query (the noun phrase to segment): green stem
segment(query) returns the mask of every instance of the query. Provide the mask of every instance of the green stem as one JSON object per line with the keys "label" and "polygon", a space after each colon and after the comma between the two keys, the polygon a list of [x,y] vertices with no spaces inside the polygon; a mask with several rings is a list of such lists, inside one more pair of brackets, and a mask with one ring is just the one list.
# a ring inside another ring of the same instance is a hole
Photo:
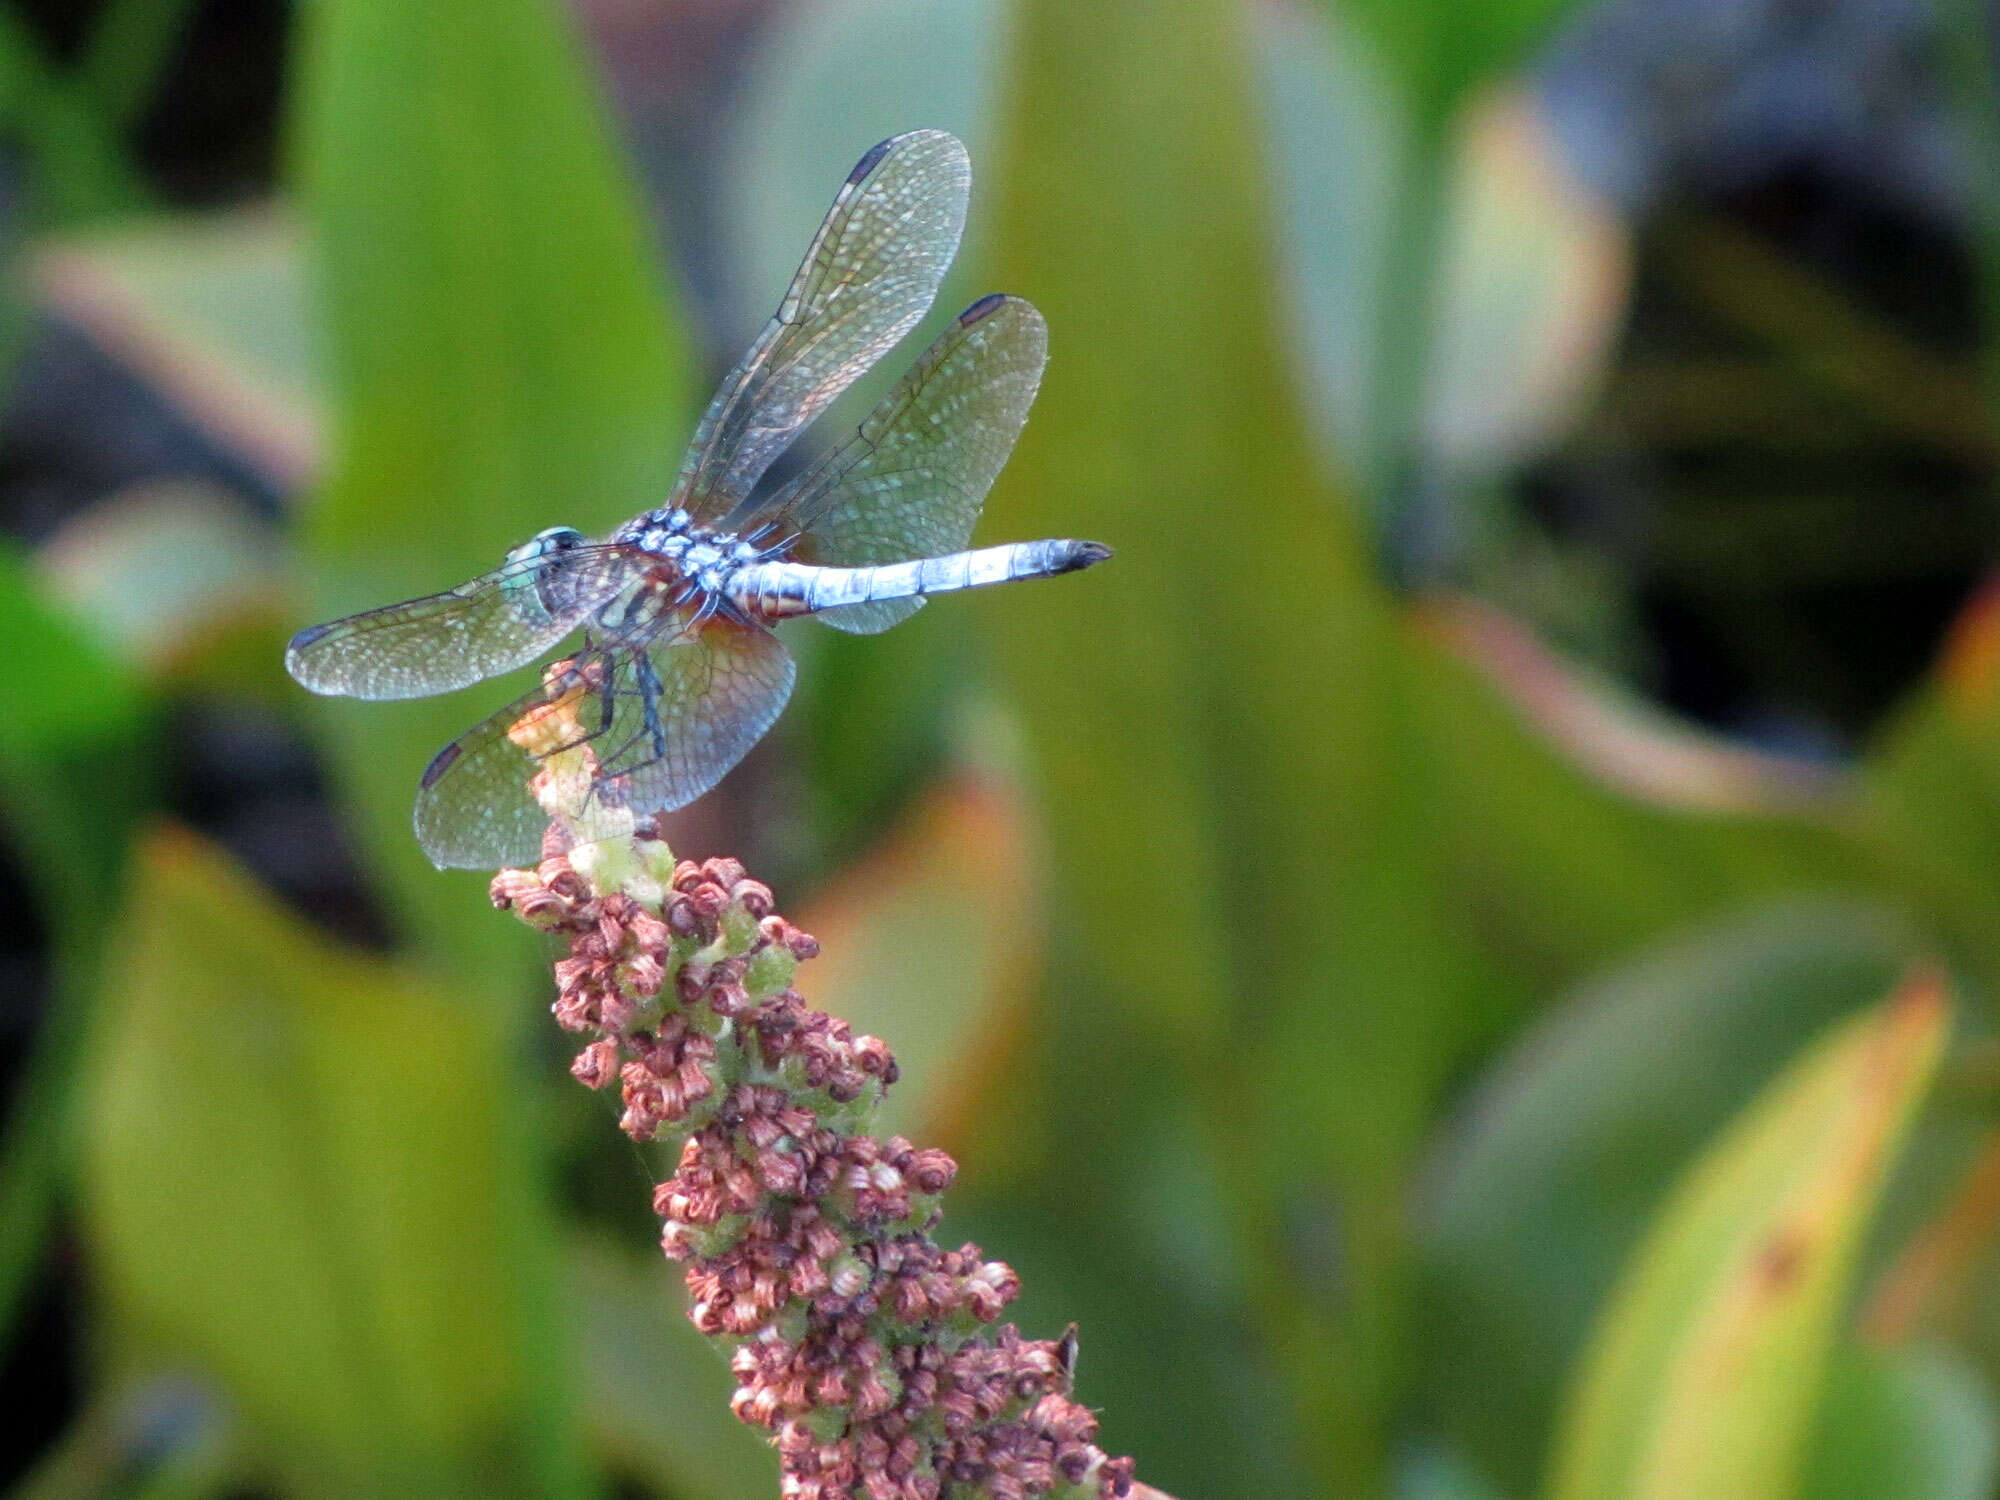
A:
{"label": "green stem", "polygon": [[505,1201],[495,1205],[505,1227],[501,1248],[507,1264],[506,1284],[515,1289],[508,1321],[525,1375],[521,1438],[533,1475],[525,1490],[555,1500],[592,1500],[601,1490],[584,1445],[575,1341],[560,1311],[558,1225],[552,1196],[551,1141],[556,1137],[549,1118],[545,1071],[532,1046],[540,1007],[513,1005],[505,1008],[503,1052],[512,1075],[499,1109]]}
{"label": "green stem", "polygon": [[37,892],[52,929],[50,998],[12,1110],[0,1128],[0,1353],[8,1347],[41,1257],[74,1142],[70,1125],[76,1079],[102,980],[104,893],[114,888],[124,842],[92,859],[103,835],[69,815],[80,794],[63,779],[17,763],[0,780],[6,791],[6,822],[23,863],[40,874]]}
{"label": "green stem", "polygon": [[[2000,70],[1996,65],[1991,34],[1991,17],[1983,0],[1952,0],[1945,10],[1945,39],[1948,69],[1970,160],[1964,179],[1967,185],[1971,251],[1974,257],[1980,330],[1980,372],[1990,416],[2000,420]],[[2000,509],[2000,488],[1988,486],[1996,507]]]}
{"label": "green stem", "polygon": [[1379,288],[1370,412],[1375,429],[1373,470],[1380,492],[1375,512],[1385,519],[1382,553],[1409,583],[1432,577],[1444,563],[1435,544],[1436,517],[1426,515],[1422,434],[1425,390],[1435,333],[1435,301],[1448,181],[1448,135],[1441,123],[1423,119],[1409,135]]}
{"label": "green stem", "polygon": [[137,122],[153,99],[160,78],[184,32],[193,0],[108,0],[99,14],[78,69],[79,80],[107,119],[116,127],[128,127]]}
{"label": "green stem", "polygon": [[50,63],[39,43],[13,10],[0,4],[0,122],[26,139],[34,162],[34,180],[41,220],[58,225],[108,217],[143,206],[148,196],[110,126],[87,93],[77,88]]}

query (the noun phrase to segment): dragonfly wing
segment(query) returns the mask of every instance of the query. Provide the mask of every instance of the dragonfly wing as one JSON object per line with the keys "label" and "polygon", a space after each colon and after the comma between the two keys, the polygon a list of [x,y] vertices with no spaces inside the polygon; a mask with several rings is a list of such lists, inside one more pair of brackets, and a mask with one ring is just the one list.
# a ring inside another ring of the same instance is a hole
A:
{"label": "dragonfly wing", "polygon": [[[795,552],[800,560],[823,565],[862,566],[946,555],[966,548],[985,497],[1010,454],[1038,390],[1047,350],[1046,325],[1034,306],[1020,298],[994,295],[968,307],[864,421],[856,435],[773,497],[771,511],[780,529],[803,532]],[[909,617],[925,602],[919,597],[874,602],[823,611],[818,618],[852,633],[876,633]]]}
{"label": "dragonfly wing", "polygon": [[748,496],[759,478],[813,418],[906,334],[929,308],[958,245],[965,216],[971,168],[959,140],[943,131],[918,130],[883,141],[862,158],[836,196],[773,320],[717,392],[696,430],[676,489],[696,521],[716,524]]}
{"label": "dragonfly wing", "polygon": [[[684,614],[668,621],[650,647],[630,641],[586,649],[535,689],[444,748],[424,774],[413,814],[418,841],[437,866],[488,869],[537,861],[550,819],[529,783],[539,772],[578,775],[588,792],[569,821],[572,838],[579,843],[630,827],[628,818],[685,805],[711,788],[767,732],[789,697],[796,668],[779,641],[761,626],[715,617],[693,627]],[[556,757],[587,748],[589,760],[561,762]]]}
{"label": "dragonfly wing", "polygon": [[515,561],[449,591],[363,613],[298,632],[286,647],[286,666],[292,677],[313,692],[377,700],[419,697],[453,690],[526,664],[549,650],[630,582],[636,573],[632,550],[621,544],[597,544]]}
{"label": "dragonfly wing", "polygon": [[[448,744],[424,770],[414,808],[414,828],[421,847],[438,868],[497,868],[538,863],[548,818],[529,783],[552,752],[587,743],[600,728],[604,699],[601,674],[614,664],[607,652],[584,651],[565,667],[552,668],[541,684]],[[540,719],[550,731],[532,750],[512,736],[518,726]]]}
{"label": "dragonfly wing", "polygon": [[653,646],[635,666],[617,725],[600,752],[602,774],[618,783],[630,806],[642,812],[677,808],[707,793],[770,730],[790,697],[796,665],[779,640],[761,625],[718,615]]}

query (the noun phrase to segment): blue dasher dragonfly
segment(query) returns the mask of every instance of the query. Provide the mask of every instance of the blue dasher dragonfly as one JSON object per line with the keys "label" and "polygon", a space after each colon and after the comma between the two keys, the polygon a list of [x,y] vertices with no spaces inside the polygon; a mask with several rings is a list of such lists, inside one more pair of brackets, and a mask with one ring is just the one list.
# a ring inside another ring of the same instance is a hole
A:
{"label": "blue dasher dragonfly", "polygon": [[[971,172],[963,145],[948,133],[923,129],[888,139],[865,154],[839,190],[778,310],[701,417],[669,499],[598,541],[556,526],[511,551],[499,567],[451,590],[300,631],[286,648],[289,673],[312,692],[391,700],[448,692],[530,663],[581,628],[581,648],[546,671],[543,684],[445,747],[422,774],[413,818],[419,843],[438,867],[494,868],[537,860],[549,816],[528,785],[545,760],[588,744],[591,796],[641,815],[676,808],[709,791],[773,725],[792,691],[796,665],[768,626],[804,614],[846,631],[874,634],[909,618],[932,594],[1075,571],[1110,556],[1100,543],[1056,539],[965,550],[986,492],[1007,460],[1036,394],[1046,356],[1046,324],[1027,301],[991,294],[965,309],[846,441],[787,481],[758,491],[759,481],[809,422],[908,333],[931,305],[962,234]],[[561,706],[557,736],[510,734],[533,715]]]}

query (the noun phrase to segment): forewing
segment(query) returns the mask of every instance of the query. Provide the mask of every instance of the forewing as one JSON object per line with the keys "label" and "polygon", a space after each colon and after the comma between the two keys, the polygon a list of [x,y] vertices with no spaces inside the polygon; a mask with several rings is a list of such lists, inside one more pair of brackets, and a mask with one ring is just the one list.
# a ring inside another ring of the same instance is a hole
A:
{"label": "forewing", "polygon": [[[826,565],[861,566],[946,555],[967,547],[984,498],[1010,455],[1037,392],[1048,349],[1045,323],[1035,308],[1019,298],[994,295],[968,307],[863,423],[855,436],[774,497],[770,512],[780,531],[802,531],[795,553],[803,561]],[[826,610],[818,618],[855,633],[877,633],[911,616],[925,601],[909,597]]]}
{"label": "forewing", "polygon": [[550,818],[529,784],[538,773],[573,774],[578,764],[588,767],[589,789],[568,821],[572,838],[582,843],[629,826],[627,819],[684,805],[710,789],[769,730],[790,695],[795,665],[778,640],[762,627],[717,617],[694,627],[684,615],[667,623],[650,649],[633,642],[585,650],[534,690],[447,746],[424,773],[413,818],[419,843],[438,867],[495,868],[537,861]]}
{"label": "forewing", "polygon": [[317,693],[381,700],[417,697],[453,690],[526,664],[555,646],[634,577],[633,551],[622,544],[597,544],[513,562],[446,592],[374,610],[298,632],[286,647],[286,668],[300,684]]}
{"label": "forewing", "polygon": [[883,141],[861,159],[837,195],[777,313],[715,395],[697,429],[681,471],[682,501],[699,522],[717,523],[749,495],[757,480],[815,416],[910,330],[929,307],[960,242],[971,175],[965,149],[955,137],[938,130],[918,130]]}

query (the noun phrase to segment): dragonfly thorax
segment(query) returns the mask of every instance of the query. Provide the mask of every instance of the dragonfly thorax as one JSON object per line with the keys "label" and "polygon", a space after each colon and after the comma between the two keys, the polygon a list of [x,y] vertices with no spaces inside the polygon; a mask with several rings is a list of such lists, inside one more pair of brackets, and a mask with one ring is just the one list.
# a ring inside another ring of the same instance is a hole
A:
{"label": "dragonfly thorax", "polygon": [[762,549],[734,532],[713,531],[695,524],[684,509],[650,511],[623,529],[620,537],[673,564],[681,576],[710,594],[725,591],[735,568],[763,557]]}
{"label": "dragonfly thorax", "polygon": [[679,558],[697,531],[688,512],[677,507],[644,512],[619,530],[618,538],[635,544],[648,551]]}

